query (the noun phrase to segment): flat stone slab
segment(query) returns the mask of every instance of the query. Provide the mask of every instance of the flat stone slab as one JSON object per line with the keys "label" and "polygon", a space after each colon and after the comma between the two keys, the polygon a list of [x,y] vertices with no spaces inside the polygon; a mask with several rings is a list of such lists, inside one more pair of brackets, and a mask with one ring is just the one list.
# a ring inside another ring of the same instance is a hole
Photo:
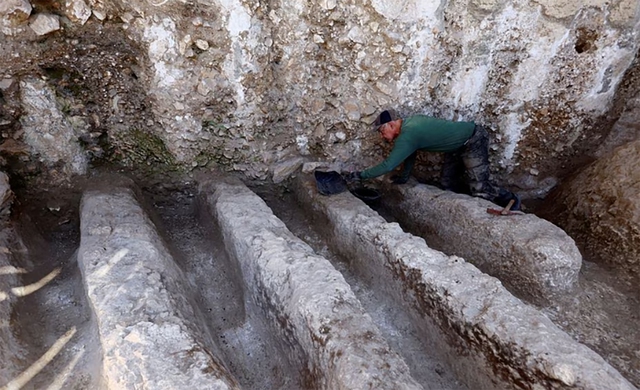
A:
{"label": "flat stone slab", "polygon": [[428,247],[423,239],[404,232],[397,223],[388,223],[378,214],[350,193],[328,196],[318,195],[313,178],[304,176],[296,182],[296,194],[303,205],[316,213],[317,224],[323,224],[330,232],[327,241],[335,251],[351,261],[352,266],[373,284],[384,287],[387,293],[410,312],[422,328],[421,337],[433,347],[433,352],[446,361],[462,381],[471,389],[569,389],[618,390],[635,388],[599,355],[570,337],[536,309],[524,303],[507,291],[498,279],[485,274],[473,265],[458,256],[449,256]]}
{"label": "flat stone slab", "polygon": [[462,257],[484,272],[496,277],[515,294],[532,302],[543,303],[552,300],[554,296],[568,293],[576,287],[582,262],[582,257],[573,239],[557,226],[532,214],[498,216],[487,213],[488,208],[501,209],[496,205],[483,199],[458,194],[422,184],[393,186],[390,197],[383,199],[384,205],[408,231],[424,238],[431,248]]}
{"label": "flat stone slab", "polygon": [[183,284],[186,280],[157,233],[155,227],[137,202],[131,190],[121,188],[108,193],[92,191],[84,193],[81,205],[81,243],[78,254],[78,262],[81,269],[89,300],[95,314],[103,353],[103,374],[107,389],[239,389],[236,381],[216,358],[216,348],[207,340],[197,319],[201,317],[190,303],[189,294]]}
{"label": "flat stone slab", "polygon": [[342,276],[328,260],[314,253],[311,247],[292,234],[281,220],[277,218],[262,199],[238,181],[217,177],[201,180],[200,189],[221,230],[230,257],[238,261],[248,293],[270,319],[275,332],[281,336],[305,364],[308,371],[307,379],[313,389],[422,389],[411,376],[404,360],[391,349]]}

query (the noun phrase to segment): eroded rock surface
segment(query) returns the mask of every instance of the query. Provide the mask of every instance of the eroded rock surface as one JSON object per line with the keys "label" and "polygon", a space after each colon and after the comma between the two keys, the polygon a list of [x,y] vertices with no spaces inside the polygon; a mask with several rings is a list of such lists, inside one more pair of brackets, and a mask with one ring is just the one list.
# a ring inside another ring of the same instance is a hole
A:
{"label": "eroded rock surface", "polygon": [[69,121],[67,116],[62,113],[58,103],[55,98],[55,93],[44,81],[37,79],[24,79],[20,85],[24,113],[20,119],[24,133],[25,142],[32,147],[33,153],[41,158],[50,169],[55,170],[56,165],[61,167],[61,176],[67,177],[86,173],[87,167],[87,162],[84,151],[79,142],[79,135]]}

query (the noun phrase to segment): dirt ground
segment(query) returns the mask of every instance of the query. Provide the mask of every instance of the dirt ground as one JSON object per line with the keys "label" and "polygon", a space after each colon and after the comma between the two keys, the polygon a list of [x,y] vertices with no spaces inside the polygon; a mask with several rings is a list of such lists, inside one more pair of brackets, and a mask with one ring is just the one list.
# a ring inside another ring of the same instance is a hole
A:
{"label": "dirt ground", "polygon": [[640,386],[640,329],[638,325],[640,318],[640,300],[637,288],[622,280],[615,273],[587,260],[583,260],[578,289],[571,295],[559,300],[553,305],[542,309],[545,314],[575,339],[591,348],[602,356],[636,386]]}
{"label": "dirt ground", "polygon": [[[85,295],[81,276],[75,262],[75,252],[79,245],[79,203],[86,181],[79,182],[70,188],[16,188],[17,198],[13,215],[24,243],[18,265],[33,271],[24,275],[23,284],[33,283],[57,268],[62,271],[53,281],[37,292],[20,300],[14,310],[12,324],[22,344],[28,352],[21,364],[25,369],[71,328],[76,333],[61,351],[25,388],[38,389],[62,381],[61,376],[69,373],[61,388],[84,389],[99,389],[100,348],[97,333]],[[284,388],[299,380],[291,376],[293,369],[285,363],[274,364],[270,357],[277,353],[269,342],[268,330],[258,317],[245,312],[241,285],[234,284],[233,270],[224,259],[224,249],[219,240],[205,232],[211,228],[210,221],[200,220],[204,214],[199,208],[194,181],[187,177],[164,177],[139,183],[147,207],[154,212],[152,217],[197,291],[198,301],[225,352],[225,359],[231,370],[247,388]],[[580,276],[579,287],[575,293],[541,309],[546,315],[578,341],[590,347],[601,355],[635,385],[640,387],[640,330],[637,326],[639,319],[640,298],[632,286],[618,278],[614,270],[607,270],[585,259]],[[330,253],[313,223],[299,206],[287,186],[255,185],[251,188],[262,197],[295,234],[332,262],[344,276],[394,348],[401,351],[417,380],[441,383],[443,389],[463,389],[449,371],[437,361],[424,361],[419,341],[412,338],[412,330],[403,325],[402,317],[367,285],[350,273],[347,262]],[[211,257],[221,261],[209,261]]]}
{"label": "dirt ground", "polygon": [[[11,320],[12,330],[26,353],[16,365],[24,376],[28,368],[35,371],[35,376],[22,388],[27,389],[58,388],[81,389],[99,389],[100,342],[85,293],[81,274],[76,262],[76,250],[80,244],[78,206],[81,193],[77,190],[52,188],[33,191],[18,192],[11,215],[20,239],[12,247],[14,266],[23,268],[27,271],[21,279],[22,285],[27,286],[59,272],[51,281],[33,293],[19,298],[13,309]],[[3,378],[2,384],[16,378]],[[47,353],[51,353],[50,359],[46,358]],[[38,361],[46,364],[38,366]],[[61,343],[57,350],[56,343]]]}

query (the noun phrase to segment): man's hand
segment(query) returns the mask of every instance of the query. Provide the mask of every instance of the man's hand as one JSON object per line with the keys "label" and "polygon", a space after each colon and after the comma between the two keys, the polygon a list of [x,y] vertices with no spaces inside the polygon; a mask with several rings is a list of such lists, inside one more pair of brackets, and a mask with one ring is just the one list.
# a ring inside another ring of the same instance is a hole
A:
{"label": "man's hand", "polygon": [[361,180],[360,173],[359,171],[353,171],[351,172],[344,172],[343,171],[342,176],[347,183],[350,183]]}
{"label": "man's hand", "polygon": [[400,175],[393,175],[391,178],[391,182],[394,184],[404,184],[408,181],[409,177],[405,177]]}

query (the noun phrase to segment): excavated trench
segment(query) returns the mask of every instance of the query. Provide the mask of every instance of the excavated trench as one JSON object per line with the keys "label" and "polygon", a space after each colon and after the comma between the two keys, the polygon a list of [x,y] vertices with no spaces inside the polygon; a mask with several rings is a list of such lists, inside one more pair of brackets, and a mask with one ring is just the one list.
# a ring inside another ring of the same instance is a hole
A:
{"label": "excavated trench", "polygon": [[[18,192],[11,219],[16,229],[4,228],[5,265],[0,263],[3,298],[0,314],[12,316],[3,336],[0,388],[49,389],[189,388],[220,389],[414,388],[435,389],[577,388],[592,389],[630,389],[634,388],[610,363],[634,381],[633,365],[614,364],[616,355],[607,343],[598,344],[602,357],[575,340],[580,330],[569,322],[563,331],[538,310],[577,320],[566,312],[570,298],[553,301],[556,305],[534,307],[513,296],[499,280],[484,273],[458,255],[429,248],[423,239],[399,229],[404,216],[374,203],[380,214],[349,193],[328,197],[319,196],[308,177],[300,177],[283,186],[255,185],[248,187],[232,178],[210,174],[187,180],[165,180],[141,186],[121,176],[98,176],[76,184],[76,190]],[[545,287],[532,283],[532,291]],[[529,290],[515,290],[520,297]]]}
{"label": "excavated trench", "polygon": [[[510,277],[501,277],[500,272],[483,263],[482,259],[451,236],[453,244],[446,242],[442,233],[448,231],[440,224],[431,222],[435,219],[443,219],[465,235],[478,235],[486,240],[487,236],[482,236],[482,218],[468,219],[456,215],[457,221],[452,221],[443,214],[456,213],[456,209],[446,208],[432,214],[430,210],[438,210],[432,203],[437,203],[438,191],[424,186],[421,192],[413,182],[413,190],[391,186],[381,189],[385,198],[368,204],[389,222],[398,222],[404,230],[424,238],[429,246],[451,255],[459,255],[479,266],[484,271],[501,279],[509,291],[537,307],[556,324],[580,342],[595,350],[636,385],[640,384],[640,330],[637,326],[640,314],[640,295],[638,289],[626,278],[620,278],[615,269],[607,269],[591,261],[589,253],[581,250],[581,265],[573,286],[560,294],[550,294],[548,299],[540,299],[544,293],[537,290],[537,294],[527,294],[526,289],[509,283]],[[527,237],[531,235],[508,217],[499,222],[504,222],[519,235]],[[573,246],[572,242],[559,241],[557,245]],[[496,233],[497,241],[506,237]],[[535,257],[534,262],[539,263],[541,257]],[[509,245],[511,241],[507,238],[503,243]],[[441,234],[434,234],[429,231],[437,231]],[[527,262],[520,261],[518,267]],[[494,242],[491,247],[500,245]],[[555,258],[556,263],[563,260]]]}
{"label": "excavated trench", "polygon": [[327,237],[331,235],[326,225],[315,220],[313,214],[308,212],[308,208],[300,205],[293,192],[285,187],[257,186],[251,189],[262,197],[277,217],[283,221],[289,230],[314,249],[314,251],[330,261],[333,266],[341,273],[392,348],[400,354],[411,370],[412,376],[426,388],[441,389],[465,389],[474,387],[467,387],[458,380],[447,363],[431,352],[433,346],[420,336],[420,331],[410,316],[389,297],[384,288],[351,264],[350,260],[335,252],[327,243]]}
{"label": "excavated trench", "polygon": [[189,283],[192,287],[197,305],[202,312],[215,341],[220,346],[222,359],[243,388],[267,389],[284,388],[302,388],[303,380],[301,376],[303,368],[288,359],[279,340],[272,338],[265,318],[261,315],[253,302],[245,298],[239,267],[230,259],[225,250],[221,233],[198,193],[195,182],[185,182],[182,186],[164,185],[160,191],[156,188],[148,188],[142,193],[147,205],[146,210],[153,210],[152,216],[156,226],[163,230],[162,235],[169,244],[173,257],[184,271]]}
{"label": "excavated trench", "polygon": [[[1,290],[6,292],[12,307],[10,313],[10,336],[6,341],[14,345],[10,352],[11,356],[2,363],[3,388],[62,389],[71,384],[77,388],[97,388],[99,380],[99,368],[101,359],[100,342],[93,314],[84,290],[81,273],[77,265],[77,250],[79,243],[77,209],[78,193],[44,191],[33,198],[16,200],[13,211],[16,230],[7,227],[3,242],[12,261],[8,264],[2,264],[8,272],[0,275],[4,280]],[[7,280],[10,275],[16,276],[11,281]]]}

